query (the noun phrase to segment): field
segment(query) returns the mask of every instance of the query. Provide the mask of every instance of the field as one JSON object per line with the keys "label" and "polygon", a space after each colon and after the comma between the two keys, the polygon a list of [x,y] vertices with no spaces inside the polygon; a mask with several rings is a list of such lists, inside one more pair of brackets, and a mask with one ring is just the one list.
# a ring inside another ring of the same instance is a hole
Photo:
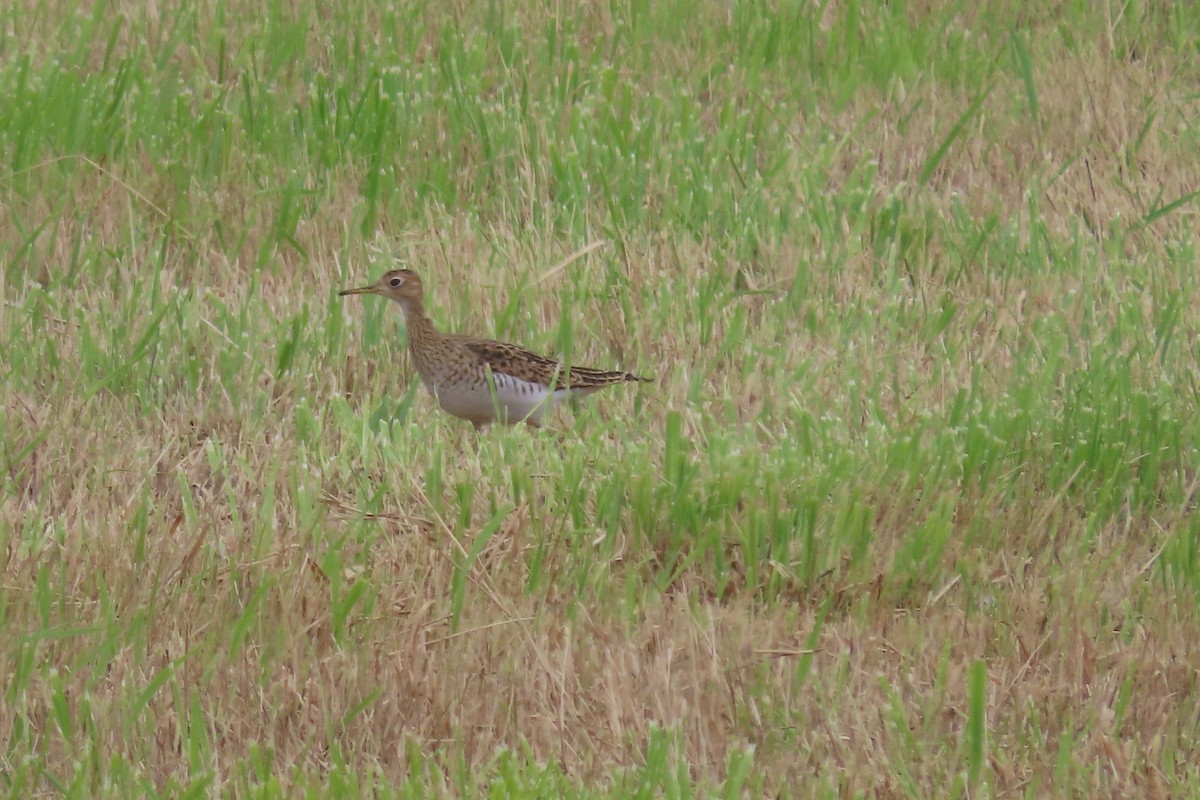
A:
{"label": "field", "polygon": [[[1154,0],[945,2],[868,0],[566,3],[180,2],[17,0],[0,12],[0,531],[0,790],[8,797],[1091,797],[1200,797],[1200,416],[1197,208],[1200,195],[1200,6]],[[543,428],[473,428],[439,410],[415,377],[398,308],[380,298],[337,297],[400,263],[420,272],[437,326],[520,343],[575,363],[654,376],[654,383],[614,387],[562,410]]]}

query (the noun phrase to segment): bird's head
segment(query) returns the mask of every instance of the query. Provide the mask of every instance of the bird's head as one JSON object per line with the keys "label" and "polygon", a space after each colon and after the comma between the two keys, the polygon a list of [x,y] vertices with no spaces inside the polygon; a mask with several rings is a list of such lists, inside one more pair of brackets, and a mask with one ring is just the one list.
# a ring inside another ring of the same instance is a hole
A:
{"label": "bird's head", "polygon": [[423,295],[423,290],[420,277],[410,269],[400,269],[386,272],[374,283],[367,286],[339,291],[339,296],[374,294],[382,296],[397,302],[407,309],[410,303],[420,303]]}

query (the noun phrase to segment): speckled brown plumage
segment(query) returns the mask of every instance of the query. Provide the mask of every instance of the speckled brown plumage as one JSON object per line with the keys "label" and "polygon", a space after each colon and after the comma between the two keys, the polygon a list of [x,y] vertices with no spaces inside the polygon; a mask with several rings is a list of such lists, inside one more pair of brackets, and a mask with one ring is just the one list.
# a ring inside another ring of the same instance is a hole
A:
{"label": "speckled brown plumage", "polygon": [[600,370],[584,367],[571,367],[564,376],[562,363],[540,355],[519,346],[492,340],[462,338],[461,343],[472,353],[495,372],[501,372],[548,387],[553,384],[561,388],[587,390],[625,382],[642,382],[650,380],[625,372]]}
{"label": "speckled brown plumage", "polygon": [[422,281],[414,271],[403,269],[386,272],[374,285],[342,291],[341,296],[356,294],[377,294],[397,302],[405,314],[411,355],[421,380],[448,413],[471,421],[478,427],[497,421],[512,423],[523,421],[535,427],[540,424],[544,412],[570,394],[589,394],[608,385],[651,380],[625,372],[600,370],[573,366],[565,372],[563,364],[513,344],[437,331],[424,310]]}

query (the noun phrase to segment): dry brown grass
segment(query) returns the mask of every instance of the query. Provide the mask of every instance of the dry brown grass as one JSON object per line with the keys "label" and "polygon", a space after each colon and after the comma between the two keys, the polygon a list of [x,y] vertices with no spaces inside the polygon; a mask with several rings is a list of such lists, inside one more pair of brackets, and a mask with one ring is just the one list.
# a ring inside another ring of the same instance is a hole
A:
{"label": "dry brown grass", "polygon": [[[805,112],[770,81],[741,100],[768,104],[796,151],[771,195],[804,210],[786,235],[764,235],[755,248],[673,227],[671,187],[654,187],[646,205],[664,212],[636,230],[613,230],[599,200],[570,232],[533,214],[552,184],[545,164],[524,161],[513,173],[522,190],[490,203],[480,154],[431,137],[432,158],[461,157],[458,190],[483,209],[420,207],[407,183],[362,236],[364,166],[349,160],[313,188],[313,212],[271,246],[279,185],[228,181],[187,195],[158,163],[88,159],[50,193],[12,191],[0,236],[15,265],[0,287],[0,329],[12,359],[2,396],[5,480],[0,502],[0,645],[12,687],[0,711],[0,776],[29,752],[59,780],[92,757],[101,794],[104,766],[119,754],[160,793],[208,772],[217,790],[236,793],[254,747],[267,749],[286,793],[309,785],[344,761],[355,773],[458,792],[456,763],[486,779],[501,747],[558,767],[578,784],[600,787],[644,763],[654,727],[677,736],[673,755],[704,788],[725,780],[731,752],[752,746],[756,788],[783,796],[944,797],[967,779],[968,669],[987,662],[987,783],[971,794],[1171,797],[1196,786],[1198,708],[1195,584],[1159,562],[1194,533],[1195,434],[1178,444],[1149,500],[1137,487],[1140,440],[1129,445],[1130,486],[1114,486],[1091,461],[1063,479],[1062,465],[1091,433],[1062,410],[1105,356],[1127,354],[1136,386],[1161,388],[1166,410],[1194,420],[1195,272],[1173,254],[1190,251],[1192,205],[1143,226],[1136,221],[1200,184],[1185,57],[1164,51],[1129,60],[1109,37],[1094,47],[1058,48],[1030,22],[1042,126],[1032,130],[1020,75],[1008,68],[924,186],[917,176],[975,94],[929,73]],[[395,407],[412,377],[389,312],[331,301],[333,290],[368,277],[395,254],[423,271],[438,324],[487,335],[504,318],[507,337],[552,350],[563,309],[577,315],[575,357],[639,366],[658,379],[641,397],[611,393],[543,435],[465,432],[420,393],[408,417],[377,435],[366,421]],[[819,509],[820,568],[811,580],[799,574],[799,540],[752,563],[744,542],[768,493]],[[1026,439],[994,446],[999,467],[964,475],[966,443],[946,430],[957,403],[1015,416],[1028,393]],[[638,495],[670,497],[663,434],[675,413],[699,478],[678,503],[713,504],[693,530],[675,530],[670,501],[638,518]],[[146,364],[114,383],[90,362],[88,336],[120,358],[151,318],[155,285],[171,305]],[[599,489],[617,472],[629,476],[621,525],[608,541]],[[489,517],[512,505],[468,569],[461,616],[454,620],[455,577]],[[1182,298],[1174,351],[1155,358],[1155,324],[1170,297]],[[905,552],[941,524],[951,535],[924,569],[907,567]],[[878,231],[891,201],[918,242],[905,251]],[[296,318],[303,335],[293,367],[278,375],[274,364]],[[597,5],[584,48],[602,48],[616,23]],[[707,126],[719,133],[726,85],[716,80]],[[258,168],[237,153],[230,159],[256,176],[288,176],[290,164]],[[663,47],[663,62],[688,66],[686,36]],[[749,488],[728,508],[713,501],[727,479]],[[878,171],[863,202],[852,197],[867,160]],[[56,220],[25,249],[24,219]],[[610,242],[555,273],[551,267],[601,238]],[[438,778],[412,774],[414,750],[431,759]],[[948,301],[959,310],[932,334],[931,322]],[[676,538],[691,563],[667,571]],[[1039,240],[1057,249],[1041,263],[1028,254]],[[433,62],[438,40],[432,27],[420,51]],[[961,209],[975,227],[962,234],[950,222]],[[340,604],[348,591],[362,592],[343,621]],[[739,275],[763,294],[734,294]],[[856,525],[870,533],[862,553],[854,547]],[[995,235],[968,246],[993,218]],[[1102,421],[1125,424],[1137,405]],[[562,493],[576,472],[579,497]],[[60,367],[46,368],[46,340]]]}

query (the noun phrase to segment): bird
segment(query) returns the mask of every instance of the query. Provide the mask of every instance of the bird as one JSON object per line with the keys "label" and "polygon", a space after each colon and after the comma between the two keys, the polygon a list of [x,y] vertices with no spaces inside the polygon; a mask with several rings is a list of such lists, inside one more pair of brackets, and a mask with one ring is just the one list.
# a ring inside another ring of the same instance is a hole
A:
{"label": "bird", "polygon": [[405,317],[410,354],[422,382],[441,407],[451,415],[470,421],[478,431],[491,423],[516,424],[523,422],[534,428],[541,428],[545,414],[571,395],[589,395],[607,386],[629,382],[649,382],[653,380],[622,371],[608,371],[576,366],[567,367],[562,363],[511,343],[437,331],[425,310],[423,284],[418,274],[410,269],[392,269],[370,285],[340,291],[338,296],[379,295],[398,303]]}

